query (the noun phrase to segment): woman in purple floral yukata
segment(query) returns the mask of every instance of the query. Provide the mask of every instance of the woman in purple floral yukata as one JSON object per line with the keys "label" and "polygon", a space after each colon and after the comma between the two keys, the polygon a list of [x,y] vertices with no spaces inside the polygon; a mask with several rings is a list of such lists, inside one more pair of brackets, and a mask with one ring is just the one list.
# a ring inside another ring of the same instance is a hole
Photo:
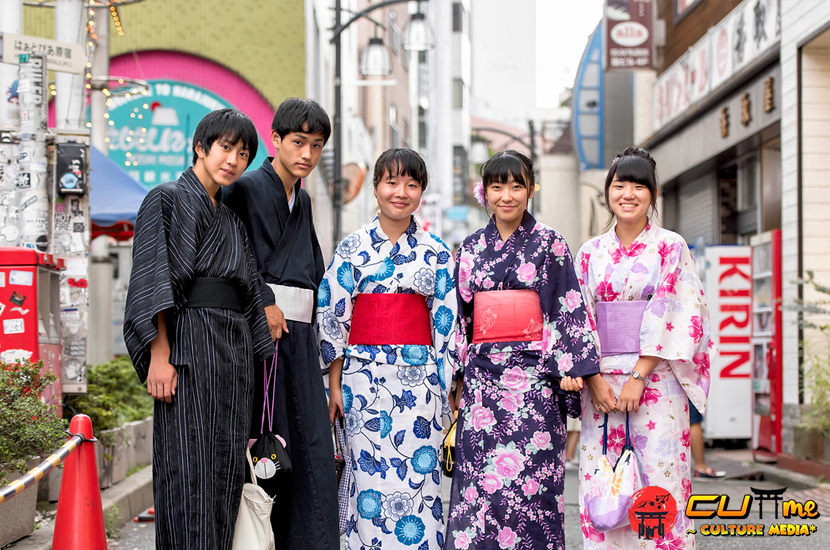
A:
{"label": "woman in purple floral yukata", "polygon": [[[643,149],[628,148],[615,159],[605,181],[605,200],[616,221],[612,230],[584,244],[577,255],[577,266],[590,321],[597,330],[601,360],[601,374],[585,381],[580,454],[580,507],[585,549],[626,548],[672,550],[694,547],[694,535],[686,532],[694,526],[682,512],[691,493],[689,399],[703,413],[709,386],[709,317],[707,303],[689,249],[681,236],[656,226],[648,216],[658,196],[654,159]],[[614,465],[625,444],[626,412],[629,416],[629,438],[641,471],[643,486],[658,486],[672,493],[678,512],[675,524],[661,537],[646,540],[628,525],[602,533],[594,528],[584,504],[603,444],[603,424],[607,416],[607,459]],[[619,336],[630,331],[625,328],[635,326],[630,343],[621,342]]]}
{"label": "woman in purple floral yukata", "polygon": [[466,238],[457,254],[456,280],[459,294],[457,351],[459,358],[457,385],[463,381],[456,444],[457,464],[453,479],[446,548],[467,549],[564,549],[564,451],[566,436],[566,415],[577,417],[581,410],[579,393],[562,391],[558,384],[565,377],[575,382],[599,372],[598,360],[568,246],[560,234],[535,220],[525,209],[535,190],[532,162],[523,154],[510,150],[495,155],[482,167],[481,201],[494,212],[487,226]]}

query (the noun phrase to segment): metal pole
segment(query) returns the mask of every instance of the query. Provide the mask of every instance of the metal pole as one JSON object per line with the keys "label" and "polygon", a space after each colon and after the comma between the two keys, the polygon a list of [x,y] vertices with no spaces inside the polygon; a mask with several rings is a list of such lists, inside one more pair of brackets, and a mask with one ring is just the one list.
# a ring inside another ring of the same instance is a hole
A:
{"label": "metal pole", "polygon": [[[533,120],[528,120],[530,147],[530,156],[534,172],[534,180],[538,181],[539,170],[536,149],[535,136],[536,138],[535,128]],[[531,214],[534,215],[538,213],[537,200],[535,194],[531,204]]]}
{"label": "metal pole", "polygon": [[[335,55],[334,98],[333,143],[334,148],[333,187],[332,199],[333,217],[332,240],[332,250],[336,249],[340,241],[342,212],[342,111],[341,64],[341,31],[334,34]],[[341,24],[341,0],[335,0],[335,29],[339,29]]]}
{"label": "metal pole", "polygon": [[[56,95],[55,101],[56,127],[60,129],[84,129],[85,102],[84,93],[84,75],[77,75],[60,71],[55,73]],[[55,0],[55,39],[64,42],[75,44],[83,44],[85,32],[85,13],[83,0]]]}

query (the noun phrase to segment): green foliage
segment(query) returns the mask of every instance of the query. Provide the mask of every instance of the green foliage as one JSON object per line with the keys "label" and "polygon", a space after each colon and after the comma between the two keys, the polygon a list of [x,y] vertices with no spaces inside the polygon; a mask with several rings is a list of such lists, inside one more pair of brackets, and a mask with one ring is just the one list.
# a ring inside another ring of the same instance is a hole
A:
{"label": "green foliage", "polygon": [[6,483],[2,473],[23,472],[29,459],[33,456],[50,454],[66,441],[66,422],[56,415],[56,407],[45,403],[40,398],[41,392],[55,380],[55,376],[49,372],[40,373],[43,367],[42,362],[24,361],[20,363],[8,363],[0,362],[0,486]]}
{"label": "green foliage", "polygon": [[153,414],[153,399],[140,382],[128,357],[120,357],[109,362],[89,367],[87,373],[88,381],[86,394],[66,396],[64,404],[76,413],[86,414],[90,417],[96,436],[102,431],[119,427],[128,422],[141,420]]}
{"label": "green foliage", "polygon": [[799,303],[797,308],[802,314],[803,318],[802,327],[818,330],[823,337],[823,342],[802,342],[802,352],[806,363],[805,377],[809,384],[811,395],[811,407],[803,414],[805,423],[808,427],[820,430],[830,430],[830,323],[816,323],[813,316],[825,316],[830,314],[830,287],[819,284],[814,279],[814,273],[808,270],[806,279],[797,282],[828,298],[816,301]]}

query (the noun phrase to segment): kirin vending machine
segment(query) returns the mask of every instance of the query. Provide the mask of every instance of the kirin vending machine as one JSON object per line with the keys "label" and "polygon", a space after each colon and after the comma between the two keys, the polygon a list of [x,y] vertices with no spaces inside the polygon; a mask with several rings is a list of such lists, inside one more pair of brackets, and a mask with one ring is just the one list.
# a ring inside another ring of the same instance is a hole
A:
{"label": "kirin vending machine", "polygon": [[750,244],[752,251],[753,277],[752,306],[752,366],[753,416],[752,448],[755,461],[773,462],[781,451],[782,394],[782,346],[781,329],[782,323],[781,300],[781,230],[774,230],[752,237]]}
{"label": "kirin vending machine", "polygon": [[64,261],[49,254],[38,252],[34,249],[13,247],[0,247],[0,361],[11,362],[26,359],[33,361],[42,360],[45,368],[56,375],[57,381],[41,396],[48,402],[58,405],[61,397],[61,355],[59,273],[64,267]]}

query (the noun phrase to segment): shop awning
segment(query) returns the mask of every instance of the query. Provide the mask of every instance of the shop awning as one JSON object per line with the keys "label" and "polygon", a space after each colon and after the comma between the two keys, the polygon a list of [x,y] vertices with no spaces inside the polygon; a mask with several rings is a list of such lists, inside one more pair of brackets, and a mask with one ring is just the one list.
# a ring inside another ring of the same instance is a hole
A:
{"label": "shop awning", "polygon": [[105,155],[94,147],[90,147],[90,212],[92,224],[92,237],[94,238],[103,234],[109,235],[119,240],[125,240],[132,236],[137,211],[148,191],[145,187],[136,181],[119,166]]}

